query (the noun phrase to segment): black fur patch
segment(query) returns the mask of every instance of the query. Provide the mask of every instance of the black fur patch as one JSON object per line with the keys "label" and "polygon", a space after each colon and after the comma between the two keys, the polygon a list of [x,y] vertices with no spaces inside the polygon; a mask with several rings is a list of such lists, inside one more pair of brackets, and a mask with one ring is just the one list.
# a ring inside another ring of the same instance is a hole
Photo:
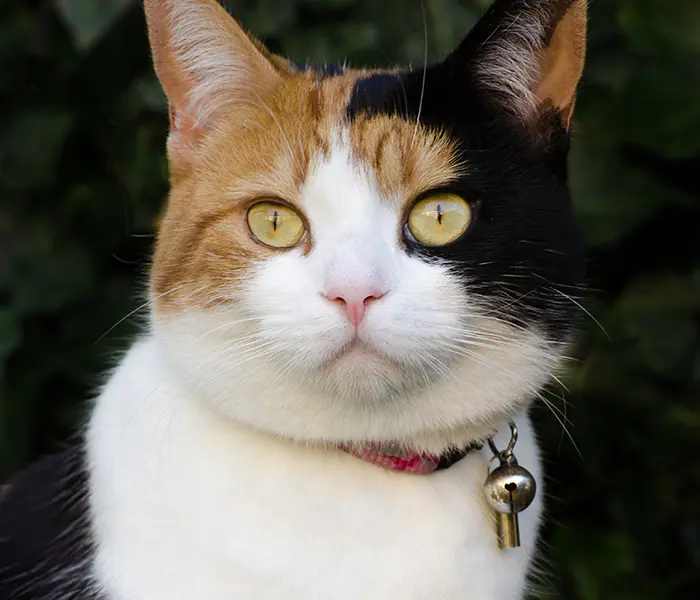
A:
{"label": "black fur patch", "polygon": [[391,106],[402,99],[396,97],[396,87],[401,85],[401,79],[402,75],[393,73],[378,73],[366,78],[358,79],[351,95],[347,110],[348,114],[351,119],[358,113],[368,113],[375,114],[382,111],[385,107]]}
{"label": "black fur patch", "polygon": [[438,258],[450,261],[462,275],[470,293],[483,296],[501,317],[515,323],[537,323],[553,338],[561,339],[570,334],[578,308],[572,298],[580,297],[584,278],[582,241],[575,221],[567,183],[567,162],[569,135],[554,112],[544,115],[536,127],[519,122],[470,75],[469,58],[459,53],[432,67],[398,74],[378,74],[358,81],[347,108],[347,118],[351,121],[358,116],[392,115],[448,133],[458,142],[460,157],[466,166],[464,175],[449,183],[447,188],[473,203],[477,219],[464,236],[446,247],[426,248],[407,237],[405,242],[410,253],[430,259]]}
{"label": "black fur patch", "polygon": [[91,589],[89,577],[90,561],[92,554],[89,531],[87,499],[87,478],[81,446],[77,444],[62,452],[45,458],[22,471],[0,488],[0,600],[99,600]]}
{"label": "black fur patch", "polygon": [[315,65],[314,70],[318,73],[324,78],[329,78],[339,76],[345,74],[345,69],[342,65],[330,64],[324,64],[322,65]]}

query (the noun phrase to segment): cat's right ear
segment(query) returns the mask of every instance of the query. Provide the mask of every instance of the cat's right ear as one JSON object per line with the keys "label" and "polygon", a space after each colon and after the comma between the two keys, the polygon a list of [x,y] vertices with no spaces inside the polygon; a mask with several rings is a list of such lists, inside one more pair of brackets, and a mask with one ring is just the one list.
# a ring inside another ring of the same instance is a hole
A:
{"label": "cat's right ear", "polygon": [[557,111],[562,125],[568,129],[571,120],[577,87],[584,67],[587,23],[587,0],[496,0],[466,39],[448,60],[502,107],[522,120],[536,123],[539,116],[552,109]]}
{"label": "cat's right ear", "polygon": [[167,151],[173,171],[188,170],[196,164],[198,148],[207,131],[214,127],[223,108],[239,103],[242,107],[247,102],[252,102],[277,82],[283,69],[282,61],[267,53],[260,43],[249,37],[239,25],[216,0],[144,0],[150,42],[155,69],[169,102],[170,128]]}

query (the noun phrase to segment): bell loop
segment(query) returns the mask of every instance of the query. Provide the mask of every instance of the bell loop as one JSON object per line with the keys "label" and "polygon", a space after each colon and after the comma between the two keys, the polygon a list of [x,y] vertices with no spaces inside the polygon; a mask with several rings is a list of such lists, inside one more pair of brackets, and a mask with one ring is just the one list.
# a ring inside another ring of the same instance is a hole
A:
{"label": "bell loop", "polygon": [[501,450],[498,449],[493,438],[488,439],[489,448],[493,454],[493,457],[489,463],[488,470],[490,473],[493,462],[497,459],[501,465],[508,466],[513,466],[518,464],[514,454],[514,449],[518,439],[518,429],[514,422],[510,421],[509,424],[511,434],[510,439],[505,449]]}

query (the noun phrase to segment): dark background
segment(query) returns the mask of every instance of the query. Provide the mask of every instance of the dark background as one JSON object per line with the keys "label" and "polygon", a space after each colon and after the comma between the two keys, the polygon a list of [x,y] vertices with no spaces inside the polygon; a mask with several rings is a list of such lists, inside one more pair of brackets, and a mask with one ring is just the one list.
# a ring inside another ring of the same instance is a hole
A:
{"label": "dark background", "polygon": [[[575,200],[588,245],[591,290],[587,300],[577,357],[566,378],[567,392],[552,386],[553,409],[534,408],[547,457],[549,517],[546,528],[546,590],[535,597],[589,600],[700,598],[700,243],[700,2],[696,0],[596,0],[591,6],[589,59],[577,109],[571,169]],[[151,70],[141,6],[137,0],[0,1],[0,480],[41,453],[56,448],[84,418],[89,399],[120,351],[144,322],[141,307],[155,216],[166,192],[165,101]],[[384,65],[395,61],[423,63],[424,23],[420,0],[231,0],[231,11],[274,50],[300,61],[340,61]],[[489,0],[425,0],[429,55],[435,59],[450,50],[468,30]],[[561,430],[566,418],[572,440]]]}

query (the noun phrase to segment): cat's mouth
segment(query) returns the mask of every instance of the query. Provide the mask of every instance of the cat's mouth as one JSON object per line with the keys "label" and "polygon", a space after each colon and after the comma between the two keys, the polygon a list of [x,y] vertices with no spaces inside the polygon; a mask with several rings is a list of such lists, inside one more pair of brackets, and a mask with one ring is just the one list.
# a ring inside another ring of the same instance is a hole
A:
{"label": "cat's mouth", "polygon": [[357,337],[355,337],[328,355],[325,361],[325,367],[333,370],[340,369],[347,374],[351,373],[355,373],[359,370],[363,370],[368,372],[378,370],[384,372],[388,369],[393,372],[399,367],[391,357],[386,354],[380,349],[369,343]]}
{"label": "cat's mouth", "polygon": [[356,337],[340,348],[333,358],[335,360],[342,360],[373,361],[380,360],[383,362],[389,359],[383,353],[358,337]]}

